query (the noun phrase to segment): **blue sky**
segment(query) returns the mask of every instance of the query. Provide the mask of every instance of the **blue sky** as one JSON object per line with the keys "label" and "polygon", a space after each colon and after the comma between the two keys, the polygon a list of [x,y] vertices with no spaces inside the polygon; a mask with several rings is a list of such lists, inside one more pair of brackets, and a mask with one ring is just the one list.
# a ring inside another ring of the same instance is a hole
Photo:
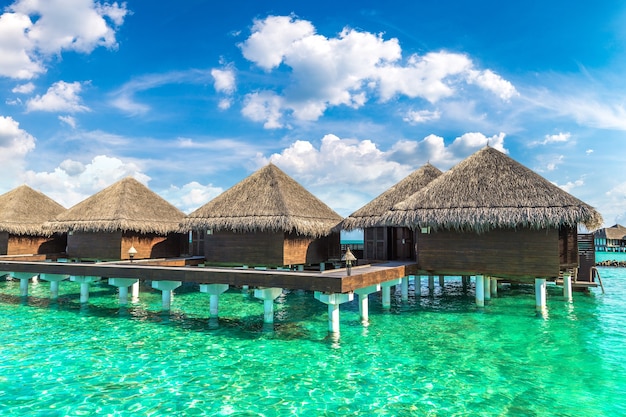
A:
{"label": "blue sky", "polygon": [[103,2],[88,0],[22,0],[0,3],[0,90],[4,96],[0,103],[0,193],[25,183],[69,207],[129,174],[186,212],[201,206],[271,160],[344,217],[428,161],[444,171],[487,144],[494,146],[599,210],[608,226],[626,220],[626,6],[622,1],[530,1],[511,4],[493,1],[366,1],[352,2],[234,1],[222,4],[200,0]]}

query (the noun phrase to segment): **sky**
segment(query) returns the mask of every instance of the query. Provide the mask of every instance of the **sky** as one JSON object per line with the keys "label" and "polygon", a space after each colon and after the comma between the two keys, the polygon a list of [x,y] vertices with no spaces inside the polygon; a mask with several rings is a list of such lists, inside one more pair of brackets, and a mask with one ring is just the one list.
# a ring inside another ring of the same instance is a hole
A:
{"label": "sky", "polygon": [[133,176],[186,213],[193,211],[271,161],[344,217],[350,214],[427,162],[445,171],[486,145],[494,147],[600,211],[607,226],[626,221],[626,3],[620,0],[593,2],[570,0],[512,2],[452,0],[436,1],[232,1],[224,3],[198,0],[105,2],[90,0],[0,0],[0,194],[26,183],[68,208],[124,177]]}

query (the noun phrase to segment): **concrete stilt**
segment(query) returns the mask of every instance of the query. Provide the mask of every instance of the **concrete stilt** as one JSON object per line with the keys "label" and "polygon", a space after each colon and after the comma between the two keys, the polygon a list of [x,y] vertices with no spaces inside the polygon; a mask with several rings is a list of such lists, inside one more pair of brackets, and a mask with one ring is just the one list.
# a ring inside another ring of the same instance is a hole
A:
{"label": "concrete stilt", "polygon": [[493,298],[497,297],[498,289],[498,283],[496,278],[491,278],[491,283],[490,287],[491,297]]}
{"label": "concrete stilt", "polygon": [[328,305],[329,322],[329,332],[336,334],[338,334],[340,329],[340,322],[339,305],[353,300],[354,294],[352,293],[324,293],[319,291],[315,291],[314,296],[316,299]]}
{"label": "concrete stilt", "polygon": [[430,292],[433,292],[434,290],[434,276],[430,275],[428,277],[428,288]]}
{"label": "concrete stilt", "polygon": [[401,279],[402,280],[401,285],[401,300],[404,301],[408,301],[409,285],[409,278],[410,277],[406,276]]}
{"label": "concrete stilt", "polygon": [[484,297],[485,301],[491,300],[491,277],[487,276],[485,277],[484,278]]}
{"label": "concrete stilt", "polygon": [[369,309],[368,298],[369,294],[382,290],[380,284],[376,284],[374,285],[363,288],[358,289],[354,291],[359,297],[359,312],[361,319],[362,323],[367,323],[369,319],[368,318],[368,313]]}
{"label": "concrete stilt", "polygon": [[381,283],[382,297],[382,307],[385,309],[389,309],[391,305],[390,298],[390,288],[401,283],[401,278],[398,278]]}
{"label": "concrete stilt", "polygon": [[94,276],[70,276],[71,281],[80,283],[80,303],[87,303],[89,299],[89,284],[98,281],[102,278]]}
{"label": "concrete stilt", "polygon": [[108,284],[112,286],[118,287],[119,291],[119,301],[120,305],[124,305],[128,304],[128,298],[129,288],[139,281],[138,279],[128,278],[108,278]]}
{"label": "concrete stilt", "polygon": [[182,285],[182,281],[169,281],[166,280],[162,281],[152,281],[152,288],[162,291],[162,309],[168,311],[170,310],[171,306],[172,294],[173,290],[174,290]]}
{"label": "concrete stilt", "polygon": [[283,288],[258,288],[254,290],[254,297],[264,300],[264,323],[270,324],[274,322],[274,301],[278,296],[282,294]]}
{"label": "concrete stilt", "polygon": [[572,279],[571,274],[568,273],[563,276],[563,295],[565,300],[568,301],[572,301]]}
{"label": "concrete stilt", "polygon": [[139,297],[140,289],[140,283],[138,279],[132,286],[132,298],[134,302],[138,301]]}
{"label": "concrete stilt", "polygon": [[50,282],[50,287],[51,299],[57,299],[59,290],[59,282],[69,278],[69,275],[59,274],[49,274],[41,273],[40,276],[41,280],[48,281]]}
{"label": "concrete stilt", "polygon": [[535,281],[536,308],[537,311],[544,311],[546,308],[546,279],[536,278]]}
{"label": "concrete stilt", "polygon": [[445,276],[441,275],[439,275],[439,287],[444,288],[445,286]]}
{"label": "concrete stilt", "polygon": [[485,292],[484,289],[484,277],[481,275],[477,275],[476,277],[475,292],[475,301],[477,306],[480,307],[484,307],[485,304],[484,299]]}
{"label": "concrete stilt", "polygon": [[463,291],[467,291],[468,287],[470,283],[470,277],[468,276],[462,276],[462,285]]}
{"label": "concrete stilt", "polygon": [[16,279],[20,279],[20,294],[23,298],[24,297],[28,296],[28,289],[29,281],[34,275],[36,275],[31,272],[14,272],[10,274]]}
{"label": "concrete stilt", "polygon": [[218,318],[219,300],[219,295],[223,293],[228,290],[229,286],[228,284],[203,284],[199,286],[201,292],[210,294],[210,318]]}
{"label": "concrete stilt", "polygon": [[417,276],[413,276],[414,282],[414,286],[415,294],[417,295],[421,294],[421,275],[415,275]]}

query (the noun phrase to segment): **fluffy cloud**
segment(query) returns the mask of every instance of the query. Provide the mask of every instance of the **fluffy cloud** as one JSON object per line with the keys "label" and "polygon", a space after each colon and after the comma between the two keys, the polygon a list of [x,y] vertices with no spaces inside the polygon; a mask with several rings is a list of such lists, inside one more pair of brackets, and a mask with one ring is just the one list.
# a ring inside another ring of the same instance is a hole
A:
{"label": "fluffy cloud", "polygon": [[17,86],[11,90],[14,93],[25,94],[29,94],[33,92],[35,88],[35,85],[31,82],[27,82],[29,83],[22,84]]}
{"label": "fluffy cloud", "polygon": [[413,171],[429,161],[442,170],[446,170],[466,157],[488,144],[493,147],[504,152],[504,133],[488,137],[480,133],[467,133],[446,146],[443,138],[431,135],[420,141],[399,141],[388,151],[380,150],[376,144],[368,140],[343,139],[331,134],[324,136],[318,147],[308,141],[297,140],[280,153],[273,154],[267,158],[260,157],[257,164],[261,165],[271,161],[286,171],[313,193],[344,216],[350,213],[393,185]]}
{"label": "fluffy cloud", "polygon": [[214,87],[217,92],[224,93],[227,97],[220,99],[218,106],[220,109],[225,110],[229,108],[232,104],[232,95],[236,89],[235,73],[232,69],[228,68],[223,70],[219,69],[212,69],[211,74],[214,79]]}
{"label": "fluffy cloud", "polygon": [[74,117],[70,116],[58,116],[58,119],[62,122],[66,124],[74,129],[76,128],[76,121]]}
{"label": "fluffy cloud", "polygon": [[48,57],[59,54],[64,51],[75,51],[88,54],[97,47],[116,48],[117,44],[115,37],[115,29],[123,23],[125,16],[129,13],[125,3],[101,3],[90,0],[18,0],[6,8],[4,13],[0,16],[0,54],[3,58],[3,64],[0,68],[0,76],[22,79],[34,78],[45,71],[44,61]]}
{"label": "fluffy cloud", "polygon": [[206,185],[203,185],[195,181],[193,181],[180,187],[178,187],[173,185],[168,189],[160,193],[163,198],[180,209],[185,213],[189,213],[210,201],[224,191],[221,187],[216,187],[210,184]]}
{"label": "fluffy cloud", "polygon": [[68,83],[63,81],[59,81],[51,86],[43,96],[38,95],[27,102],[27,111],[34,111],[63,112],[68,112],[72,113],[89,111],[90,109],[82,104],[79,94],[82,89],[82,84],[79,82]]}
{"label": "fluffy cloud", "polygon": [[266,128],[277,128],[286,126],[285,117],[292,116],[297,120],[317,120],[330,107],[343,105],[355,108],[363,106],[372,96],[384,102],[398,96],[425,100],[434,103],[458,93],[457,87],[460,83],[473,84],[506,100],[519,94],[513,85],[492,71],[476,69],[471,59],[467,55],[442,51],[429,53],[423,56],[415,54],[403,61],[401,48],[397,39],[384,40],[382,36],[346,28],[335,37],[330,38],[317,34],[311,23],[291,16],[269,16],[265,20],[255,20],[250,37],[239,45],[245,58],[249,60],[265,71],[282,71],[288,73],[288,80],[283,90],[278,93],[271,91],[258,91],[247,96],[242,114],[253,120],[263,122]]}
{"label": "fluffy cloud", "polygon": [[0,181],[1,184],[8,188],[16,186],[17,174],[21,172],[24,168],[26,155],[35,148],[35,138],[26,131],[19,127],[19,123],[10,117],[6,117],[0,116],[0,164],[5,174]]}
{"label": "fluffy cloud", "polygon": [[438,119],[441,117],[441,113],[439,111],[417,110],[419,111],[409,110],[403,118],[404,121],[408,123],[413,124],[423,123]]}
{"label": "fluffy cloud", "polygon": [[67,159],[51,172],[44,172],[26,171],[24,175],[24,181],[34,188],[43,190],[49,196],[66,207],[70,207],[121,179],[128,176],[132,176],[146,185],[150,178],[142,172],[139,166],[132,162],[126,162],[114,157],[100,155],[95,157],[87,164],[75,160]]}

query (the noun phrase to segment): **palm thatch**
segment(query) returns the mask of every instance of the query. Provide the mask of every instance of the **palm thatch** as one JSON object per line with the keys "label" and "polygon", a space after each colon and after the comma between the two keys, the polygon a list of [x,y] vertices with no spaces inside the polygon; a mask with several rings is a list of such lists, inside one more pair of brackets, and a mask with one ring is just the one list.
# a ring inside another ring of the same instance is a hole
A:
{"label": "palm thatch", "polygon": [[610,227],[601,229],[596,232],[596,238],[604,238],[608,240],[626,240],[626,227],[616,224]]}
{"label": "palm thatch", "polygon": [[421,189],[433,180],[441,175],[441,171],[429,163],[418,169],[367,204],[350,215],[339,225],[340,228],[348,231],[373,227],[386,226],[382,220],[382,216],[395,205]]}
{"label": "palm thatch", "polygon": [[189,214],[182,224],[183,230],[199,229],[226,230],[237,232],[269,231],[278,232],[290,232],[315,238],[329,235],[334,228],[343,218],[272,163],[257,171],[200,208]]}
{"label": "palm thatch", "polygon": [[561,226],[575,227],[581,223],[591,230],[602,225],[602,217],[595,209],[556,186],[534,172],[493,148],[485,147],[466,159],[450,170],[404,201],[398,204],[384,217],[385,221],[413,228],[426,227],[463,231],[474,231],[479,233],[499,228],[527,228],[536,229],[557,228]]}
{"label": "palm thatch", "polygon": [[67,209],[42,193],[34,190],[26,185],[22,185],[0,196],[0,231],[16,235],[45,236],[49,236],[52,231],[44,230],[43,225],[45,222],[54,218]]}
{"label": "palm thatch", "polygon": [[127,177],[117,182],[77,204],[51,221],[46,223],[45,227],[55,231],[99,232],[132,231],[145,234],[152,233],[163,235],[178,231],[180,223],[185,216],[182,212],[132,177]]}

